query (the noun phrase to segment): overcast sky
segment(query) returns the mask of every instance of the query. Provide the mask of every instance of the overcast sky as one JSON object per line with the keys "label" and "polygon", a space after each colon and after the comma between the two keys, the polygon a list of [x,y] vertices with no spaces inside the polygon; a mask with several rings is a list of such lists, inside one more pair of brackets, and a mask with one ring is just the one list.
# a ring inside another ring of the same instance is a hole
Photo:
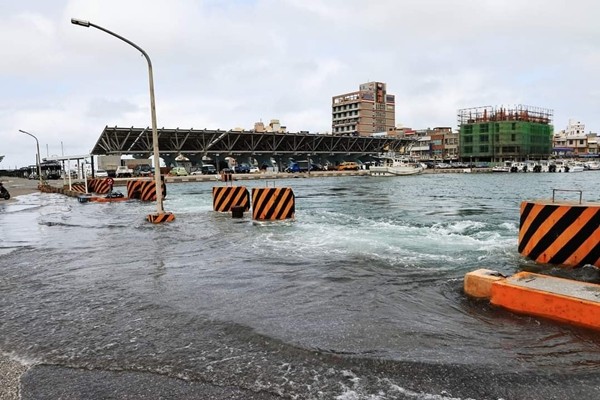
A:
{"label": "overcast sky", "polygon": [[12,168],[35,164],[35,141],[17,130],[26,130],[38,136],[42,156],[62,154],[72,155],[89,153],[106,125],[150,127],[149,96],[147,66],[139,51],[100,30],[71,25],[71,17],[85,19],[128,38],[147,51],[154,66],[158,127],[210,129],[252,128],[255,121],[277,119],[291,131],[325,132],[331,130],[331,96],[357,90],[360,83],[371,81],[387,82],[388,93],[396,95],[396,124],[417,129],[438,126],[457,126],[456,109],[490,105],[524,104],[553,109],[555,131],[565,128],[570,117],[586,124],[586,131],[600,132],[600,3],[592,0],[367,0],[163,0],[7,0],[0,2],[0,155],[6,156],[0,168]]}

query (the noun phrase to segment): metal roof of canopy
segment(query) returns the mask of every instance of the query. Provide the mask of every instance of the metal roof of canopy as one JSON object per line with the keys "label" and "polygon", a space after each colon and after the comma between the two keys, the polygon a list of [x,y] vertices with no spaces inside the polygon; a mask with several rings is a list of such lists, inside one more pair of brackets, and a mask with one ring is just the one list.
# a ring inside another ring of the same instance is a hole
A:
{"label": "metal roof of canopy", "polygon": [[[397,151],[413,140],[404,138],[380,137],[340,136],[304,133],[281,133],[265,132],[181,129],[163,129],[158,129],[159,153],[164,155],[185,154],[258,154],[265,153],[288,154],[302,153],[321,154],[372,154],[388,151]],[[127,154],[142,157],[149,157],[152,153],[152,131],[150,127],[142,128],[112,127],[106,126],[91,152],[94,155]]]}

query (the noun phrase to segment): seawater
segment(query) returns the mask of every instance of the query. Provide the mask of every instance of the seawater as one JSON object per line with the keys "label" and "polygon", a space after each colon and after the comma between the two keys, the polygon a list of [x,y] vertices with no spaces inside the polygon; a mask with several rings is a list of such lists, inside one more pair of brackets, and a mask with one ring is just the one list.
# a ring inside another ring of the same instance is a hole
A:
{"label": "seawater", "polygon": [[[0,351],[31,362],[79,368],[151,372],[183,379],[269,392],[286,398],[341,399],[581,398],[599,398],[600,339],[597,333],[532,317],[516,315],[467,298],[461,290],[464,273],[484,266],[509,275],[523,268],[598,282],[597,268],[587,267],[572,271],[536,265],[517,254],[519,207],[522,200],[551,198],[553,189],[582,189],[584,201],[600,201],[600,172],[567,174],[429,174],[396,178],[342,177],[235,182],[249,188],[270,185],[293,188],[296,198],[296,221],[255,224],[247,214],[242,220],[212,211],[212,182],[169,184],[165,209],[176,214],[176,222],[154,226],[143,219],[156,208],[153,203],[82,204],[67,196],[38,193],[20,197],[17,203],[0,205]],[[556,192],[557,199],[579,199],[575,192]]]}

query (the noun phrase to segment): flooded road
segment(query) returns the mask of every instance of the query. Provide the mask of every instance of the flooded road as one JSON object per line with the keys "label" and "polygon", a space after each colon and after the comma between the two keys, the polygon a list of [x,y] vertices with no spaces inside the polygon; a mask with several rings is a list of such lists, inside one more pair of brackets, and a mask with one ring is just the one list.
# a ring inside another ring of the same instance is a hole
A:
{"label": "flooded road", "polygon": [[[464,273],[485,266],[509,275],[521,269],[540,269],[516,253],[520,200],[551,197],[552,188],[584,189],[584,200],[599,201],[599,193],[586,190],[600,185],[600,173],[587,172],[576,174],[441,174],[391,178],[351,177],[280,180],[275,184],[292,188],[296,196],[296,222],[256,224],[247,217],[239,221],[212,211],[211,183],[169,184],[165,209],[176,214],[175,223],[154,226],[144,221],[145,214],[154,212],[154,205],[131,202],[108,204],[79,204],[76,199],[56,194],[32,194],[0,207],[0,352],[34,366],[24,377],[24,398],[56,398],[56,393],[72,393],[74,398],[103,397],[133,389],[132,398],[152,398],[164,388],[166,398],[199,398],[212,389],[216,398],[365,399],[529,399],[599,398],[600,340],[597,333],[492,308],[488,303],[469,300],[461,291]],[[578,279],[598,281],[596,268],[585,268],[571,272]],[[543,273],[564,274],[560,269],[544,268]],[[249,187],[265,182],[243,182]]]}

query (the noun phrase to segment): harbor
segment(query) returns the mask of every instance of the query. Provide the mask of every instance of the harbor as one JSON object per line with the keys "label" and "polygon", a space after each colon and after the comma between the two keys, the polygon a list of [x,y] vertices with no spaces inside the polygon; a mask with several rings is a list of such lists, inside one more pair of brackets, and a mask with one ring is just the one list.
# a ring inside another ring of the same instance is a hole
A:
{"label": "harbor", "polygon": [[600,148],[596,55],[600,54],[599,5],[592,2],[458,2],[258,1],[88,2],[77,0],[55,4],[35,0],[1,4],[7,46],[4,52],[0,166],[0,400],[162,399],[169,400],[551,400],[600,398]]}
{"label": "harbor", "polygon": [[[184,398],[202,398],[201,393],[217,393],[214,398],[324,398],[439,399],[496,398],[597,398],[600,385],[594,368],[600,360],[600,346],[596,332],[540,318],[510,313],[467,298],[462,289],[464,273],[484,267],[509,275],[523,270],[600,283],[598,270],[590,266],[571,270],[541,266],[521,256],[517,248],[519,205],[524,198],[548,198],[552,187],[583,189],[584,200],[598,202],[598,193],[587,190],[600,184],[600,173],[586,173],[426,174],[381,179],[358,175],[278,179],[277,186],[291,187],[296,195],[296,216],[292,222],[254,224],[249,216],[239,219],[212,210],[212,188],[223,182],[188,182],[168,185],[165,207],[177,215],[177,221],[154,229],[143,220],[154,204],[135,201],[106,204],[79,204],[75,198],[36,191],[1,204],[0,222],[4,228],[0,234],[3,267],[0,337],[0,350],[21,365],[21,398],[84,397],[92,380],[95,393],[143,398],[142,386],[159,393],[167,388]],[[263,180],[243,181],[249,188],[266,186]]]}

